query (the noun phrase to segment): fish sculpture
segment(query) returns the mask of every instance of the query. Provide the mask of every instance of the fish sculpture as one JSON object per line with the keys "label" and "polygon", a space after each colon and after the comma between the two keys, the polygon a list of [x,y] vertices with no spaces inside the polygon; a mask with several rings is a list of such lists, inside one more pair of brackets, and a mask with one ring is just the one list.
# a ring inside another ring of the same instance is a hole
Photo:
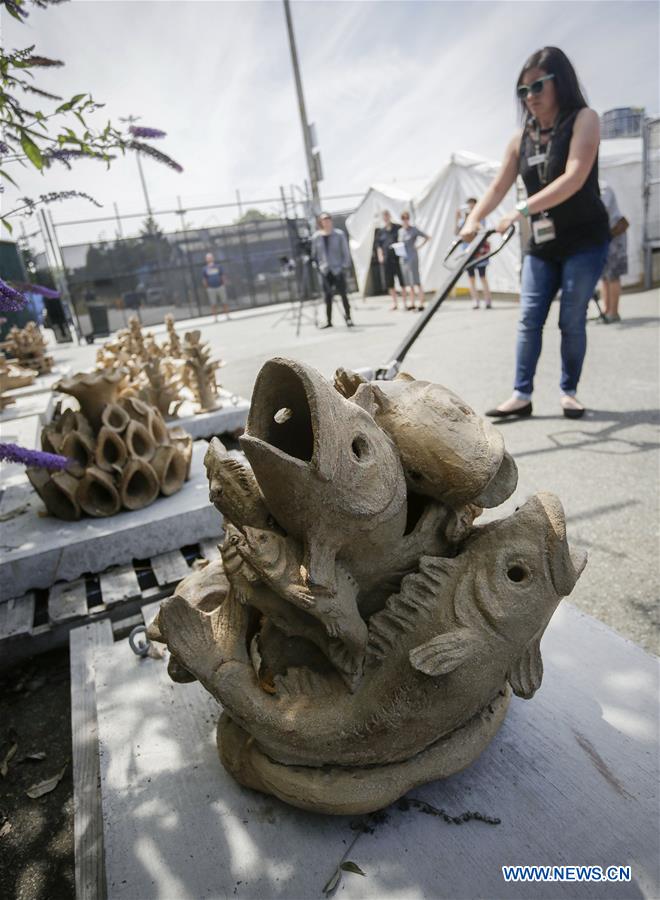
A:
{"label": "fish sculpture", "polygon": [[338,555],[348,548],[353,553],[360,544],[364,551],[370,545],[393,548],[404,533],[407,512],[405,479],[399,453],[388,436],[364,409],[342,397],[316,370],[300,362],[278,358],[265,362],[256,379],[245,432],[240,441],[268,507],[275,520],[286,532],[302,542],[304,550],[303,563],[310,585],[329,591],[336,590],[335,563]]}
{"label": "fish sculpture", "polygon": [[[509,683],[516,694],[528,698],[539,688],[542,676],[540,639],[559,601],[572,590],[586,562],[586,556],[572,557],[567,544],[563,509],[556,496],[538,493],[507,519],[479,528],[456,558],[422,557],[419,572],[405,577],[400,590],[369,622],[369,644],[364,675],[356,693],[345,692],[335,674],[293,671],[275,678],[276,694],[268,695],[260,688],[246,654],[244,631],[247,621],[225,604],[211,614],[199,613],[178,596],[163,604],[160,624],[170,649],[221,702],[231,719],[247,731],[265,754],[281,764],[312,766],[360,766],[383,765],[408,759],[476,717]],[[226,628],[224,622],[229,615],[234,629]],[[318,696],[332,698],[319,705]]]}
{"label": "fish sculpture", "polygon": [[364,382],[361,378],[339,369],[335,376],[335,385],[350,395],[351,401],[364,408],[392,439],[400,453],[409,489],[416,493],[427,495],[454,507],[470,503],[483,507],[494,507],[505,501],[516,488],[517,469],[511,456],[506,452],[502,435],[490,422],[477,415],[461,398],[445,387],[402,374],[392,381]]}
{"label": "fish sculpture", "polygon": [[162,607],[148,634],[169,645],[171,678],[178,681],[199,680],[224,708],[217,730],[220,761],[241,784],[271,794],[301,808],[334,813],[363,813],[382,808],[419,784],[453,774],[475,760],[500,728],[512,693],[530,699],[543,680],[540,640],[561,598],[572,592],[586,559],[569,551],[563,507],[553,494],[537,493],[505,519],[478,526],[480,512],[509,498],[517,483],[517,471],[499,433],[449,389],[401,374],[392,382],[367,382],[357,374],[338,369],[333,386],[307,364],[279,358],[268,361],[258,374],[242,445],[247,463],[214,439],[205,458],[212,501],[225,518],[221,558],[188,575]]}

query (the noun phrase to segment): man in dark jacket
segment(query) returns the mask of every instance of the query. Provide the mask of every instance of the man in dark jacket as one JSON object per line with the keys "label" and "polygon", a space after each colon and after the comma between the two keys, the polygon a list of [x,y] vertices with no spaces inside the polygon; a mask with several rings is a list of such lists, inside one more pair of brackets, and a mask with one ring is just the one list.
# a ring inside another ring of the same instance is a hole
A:
{"label": "man in dark jacket", "polygon": [[325,328],[332,327],[332,312],[333,298],[336,293],[340,295],[343,305],[346,323],[349,328],[353,326],[347,292],[345,272],[350,268],[351,262],[347,239],[344,232],[333,227],[332,219],[329,213],[322,213],[319,218],[319,230],[312,236],[312,257],[321,273],[322,278],[327,317],[327,324],[320,327]]}

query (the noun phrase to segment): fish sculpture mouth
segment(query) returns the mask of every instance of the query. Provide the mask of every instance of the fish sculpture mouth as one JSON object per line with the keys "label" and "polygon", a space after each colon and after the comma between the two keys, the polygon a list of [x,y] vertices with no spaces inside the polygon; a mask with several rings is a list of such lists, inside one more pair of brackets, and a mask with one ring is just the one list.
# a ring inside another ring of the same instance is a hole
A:
{"label": "fish sculpture mouth", "polygon": [[245,433],[241,439],[243,446],[256,446],[290,462],[313,468],[323,480],[329,480],[333,474],[328,464],[332,456],[331,452],[322,455],[318,437],[320,432],[318,390],[308,369],[301,364],[277,358],[268,361],[261,369],[254,387],[252,402]]}

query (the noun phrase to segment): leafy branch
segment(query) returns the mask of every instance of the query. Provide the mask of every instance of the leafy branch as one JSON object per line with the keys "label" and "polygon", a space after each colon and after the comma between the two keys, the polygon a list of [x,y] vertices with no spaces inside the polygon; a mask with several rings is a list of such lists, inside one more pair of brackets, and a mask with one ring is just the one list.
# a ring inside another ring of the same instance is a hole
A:
{"label": "leafy branch", "polygon": [[[165,137],[165,132],[157,129],[132,125],[125,131],[116,127],[109,121],[100,129],[90,121],[90,116],[104,107],[88,93],[79,93],[66,100],[35,81],[37,72],[62,67],[64,62],[35,53],[35,44],[21,49],[0,49],[0,179],[18,187],[16,172],[6,170],[11,165],[30,166],[43,173],[53,165],[60,164],[71,170],[73,164],[85,158],[105,162],[107,166],[119,155],[131,151],[147,156],[176,171],[182,171],[182,167],[168,155],[144,141]],[[11,217],[19,213],[30,215],[39,204],[82,196],[94,203],[94,199],[76,190],[40,195],[39,199],[22,198],[21,205],[0,215],[0,221],[7,231],[12,232]],[[11,17],[22,23],[29,17],[28,0],[0,0]],[[43,9],[67,0],[29,0],[33,6]],[[52,105],[36,109],[28,107],[35,99]],[[0,183],[0,193],[5,189]]]}

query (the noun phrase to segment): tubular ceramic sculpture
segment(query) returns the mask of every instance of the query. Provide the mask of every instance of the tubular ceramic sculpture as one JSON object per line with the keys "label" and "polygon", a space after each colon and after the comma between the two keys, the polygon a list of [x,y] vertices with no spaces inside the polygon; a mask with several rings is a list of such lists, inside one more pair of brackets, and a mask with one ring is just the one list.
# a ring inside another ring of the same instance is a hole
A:
{"label": "tubular ceramic sculpture", "polygon": [[166,315],[167,340],[162,344],[158,344],[151,332],[143,333],[139,319],[135,316],[130,317],[128,328],[120,331],[97,352],[97,369],[110,372],[121,371],[128,375],[120,393],[124,396],[134,396],[157,408],[165,419],[175,418],[182,404],[188,399],[194,402],[198,413],[221,407],[217,381],[217,370],[225,363],[211,358],[211,352],[207,343],[202,341],[200,331],[186,332],[183,344],[176,331],[173,316]]}
{"label": "tubular ceramic sculpture", "polygon": [[78,373],[60,381],[54,389],[77,398],[81,410],[58,410],[52,422],[41,431],[42,450],[72,459],[67,471],[51,472],[42,468],[27,468],[28,477],[50,513],[59,518],[76,521],[83,515],[102,517],[113,515],[122,509],[133,510],[149,505],[161,494],[168,496],[180,490],[189,475],[192,453],[192,438],[182,428],[168,429],[160,412],[137,398],[119,397],[124,376],[119,372]]}
{"label": "tubular ceramic sculpture", "polygon": [[176,681],[199,680],[223,705],[217,739],[221,762],[241,784],[274,795],[298,807],[336,814],[368,812],[384,807],[418,784],[453,774],[473,762],[497,732],[505,716],[511,693],[530,699],[543,678],[539,640],[561,598],[571,592],[586,562],[569,553],[562,506],[554,495],[538,493],[503,520],[481,526],[472,524],[484,507],[496,507],[514,492],[518,473],[499,433],[447,388],[402,375],[393,382],[366,383],[353,373],[338,370],[334,387],[311,367],[284,358],[267,361],[256,380],[243,446],[249,466],[214,438],[206,456],[211,498],[226,522],[222,558],[189,575],[162,606],[148,633],[170,647],[169,675]]}
{"label": "tubular ceramic sculpture", "polygon": [[39,327],[35,322],[29,322],[22,330],[14,325],[8,333],[6,341],[0,345],[0,349],[6,350],[11,356],[15,357],[19,366],[35,370],[38,375],[48,374],[52,370],[53,358],[46,354],[47,345]]}

